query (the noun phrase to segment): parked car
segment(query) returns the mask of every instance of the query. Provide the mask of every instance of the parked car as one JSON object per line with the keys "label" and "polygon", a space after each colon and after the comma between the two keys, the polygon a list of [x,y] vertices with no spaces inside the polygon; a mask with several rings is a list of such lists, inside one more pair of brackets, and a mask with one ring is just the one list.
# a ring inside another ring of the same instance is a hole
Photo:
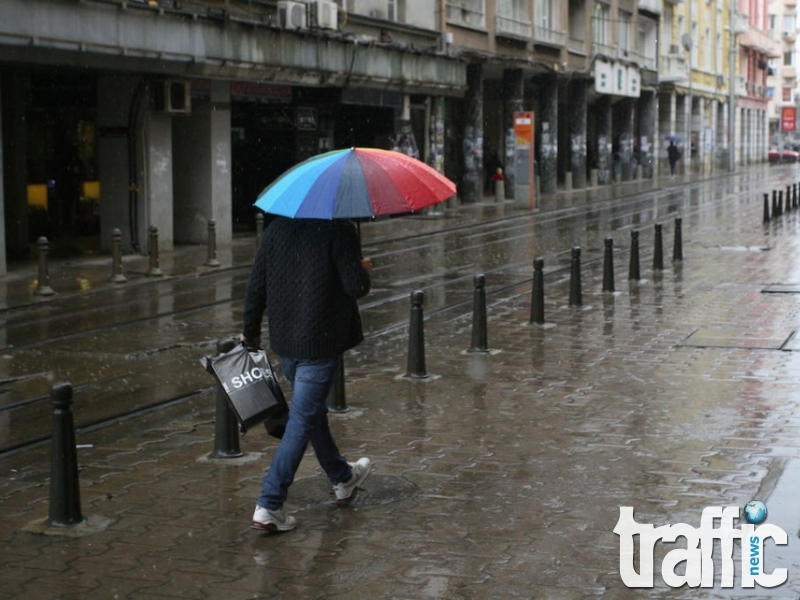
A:
{"label": "parked car", "polygon": [[769,163],[796,163],[800,157],[800,153],[794,150],[784,149],[782,152],[778,149],[771,149],[768,154],[768,159]]}

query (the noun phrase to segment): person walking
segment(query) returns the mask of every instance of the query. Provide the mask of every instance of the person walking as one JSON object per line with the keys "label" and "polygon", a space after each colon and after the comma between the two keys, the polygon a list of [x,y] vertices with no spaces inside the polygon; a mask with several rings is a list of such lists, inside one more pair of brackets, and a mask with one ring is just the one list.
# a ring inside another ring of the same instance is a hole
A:
{"label": "person walking", "polygon": [[371,462],[366,456],[351,464],[341,455],[329,427],[327,397],[344,352],[364,340],[357,300],[370,291],[372,264],[368,258],[363,258],[357,230],[351,221],[277,217],[265,230],[248,281],[244,305],[242,343],[251,348],[260,347],[262,318],[267,313],[270,347],[281,359],[285,376],[292,383],[293,393],[286,429],[262,482],[262,488],[252,519],[252,529],[269,532],[286,531],[296,528],[296,518],[285,513],[283,507],[296,472],[310,441],[319,464],[333,486],[337,504],[348,504],[355,498],[358,490],[371,471]]}
{"label": "person walking", "polygon": [[675,176],[676,166],[678,160],[680,156],[680,153],[678,149],[673,140],[671,140],[667,150],[669,164],[670,166],[671,176],[674,177]]}

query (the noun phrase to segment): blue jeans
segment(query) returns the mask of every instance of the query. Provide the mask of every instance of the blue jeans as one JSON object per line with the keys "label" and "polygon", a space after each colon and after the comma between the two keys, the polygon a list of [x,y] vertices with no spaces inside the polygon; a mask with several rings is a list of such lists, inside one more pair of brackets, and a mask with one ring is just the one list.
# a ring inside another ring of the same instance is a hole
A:
{"label": "blue jeans", "polygon": [[294,385],[289,417],[285,432],[262,483],[262,492],[257,502],[258,506],[272,510],[281,508],[287,497],[289,488],[309,443],[311,443],[320,465],[333,485],[350,480],[353,471],[340,453],[330,431],[327,413],[327,397],[339,365],[340,358],[328,359],[298,359],[281,356],[286,378]]}

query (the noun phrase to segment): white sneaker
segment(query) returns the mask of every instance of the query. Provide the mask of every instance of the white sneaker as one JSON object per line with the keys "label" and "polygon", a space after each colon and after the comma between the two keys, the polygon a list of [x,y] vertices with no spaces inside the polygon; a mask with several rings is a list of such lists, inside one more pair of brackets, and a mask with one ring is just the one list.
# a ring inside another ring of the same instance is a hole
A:
{"label": "white sneaker", "polygon": [[296,518],[285,514],[283,509],[271,510],[257,506],[256,507],[252,520],[251,528],[261,531],[270,532],[275,532],[288,531],[294,529],[297,524]]}
{"label": "white sneaker", "polygon": [[348,463],[352,470],[352,476],[348,482],[336,484],[334,488],[337,504],[344,505],[351,503],[355,498],[360,485],[364,482],[371,470],[371,462],[369,458],[364,457],[359,459],[356,463]]}

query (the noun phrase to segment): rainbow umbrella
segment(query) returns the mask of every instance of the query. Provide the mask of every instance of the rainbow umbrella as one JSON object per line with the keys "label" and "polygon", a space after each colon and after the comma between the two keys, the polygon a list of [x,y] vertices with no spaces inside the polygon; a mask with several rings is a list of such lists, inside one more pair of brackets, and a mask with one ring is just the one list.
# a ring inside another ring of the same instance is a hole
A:
{"label": "rainbow umbrella", "polygon": [[419,160],[394,151],[371,148],[351,148],[332,151],[307,159],[288,170],[260,193],[254,205],[265,212],[295,218],[340,219],[362,219],[413,212],[448,199],[456,193],[455,183]]}

